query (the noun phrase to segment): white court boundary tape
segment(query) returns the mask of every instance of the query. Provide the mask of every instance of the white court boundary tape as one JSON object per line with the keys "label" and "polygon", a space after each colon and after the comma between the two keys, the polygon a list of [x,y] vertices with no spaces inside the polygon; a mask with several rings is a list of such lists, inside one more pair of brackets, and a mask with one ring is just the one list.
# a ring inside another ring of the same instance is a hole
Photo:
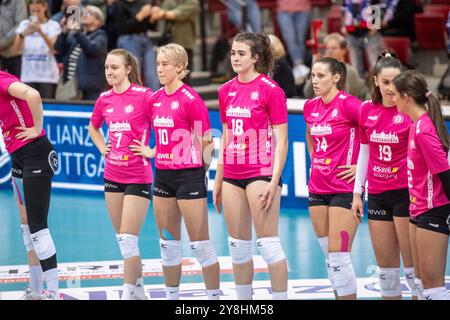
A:
{"label": "white court boundary tape", "polygon": [[[289,299],[334,299],[333,292],[328,279],[297,279],[288,281],[288,295]],[[119,300],[122,293],[122,286],[105,286],[103,287],[89,287],[67,288],[60,290],[63,295],[65,300]],[[357,278],[358,299],[380,299],[380,294],[379,287],[375,278]],[[180,300],[207,300],[204,283],[181,283],[180,288]],[[271,291],[270,280],[253,281],[254,300],[264,300],[271,299]],[[163,284],[144,285],[147,297],[151,300],[164,300],[166,296],[165,292],[165,288]],[[235,284],[232,282],[221,282],[222,300],[228,299],[232,300],[236,299],[235,290]],[[0,292],[2,300],[18,300],[22,295],[24,291],[8,291],[4,292]],[[403,299],[410,299],[411,295],[405,279],[402,279],[403,293]],[[446,277],[447,286],[450,286],[450,277]]]}
{"label": "white court boundary tape", "polygon": [[[58,263],[59,276],[59,280],[86,280],[123,278],[123,261],[116,260],[114,261],[75,262],[65,263]],[[19,283],[28,282],[29,270],[27,265],[14,265],[10,266],[0,266],[0,284],[5,283]],[[142,259],[143,277],[154,277],[163,276],[161,259]],[[202,275],[202,269],[197,260],[193,257],[187,257],[182,259],[182,275]],[[222,274],[232,273],[232,262],[230,256],[220,256],[218,258]],[[268,272],[267,265],[260,254],[253,257],[255,272]]]}

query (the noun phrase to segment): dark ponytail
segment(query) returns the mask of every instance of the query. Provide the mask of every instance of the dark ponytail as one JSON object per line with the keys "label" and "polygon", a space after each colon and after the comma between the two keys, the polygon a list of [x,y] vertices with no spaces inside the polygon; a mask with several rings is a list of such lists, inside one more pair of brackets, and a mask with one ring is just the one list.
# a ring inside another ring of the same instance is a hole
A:
{"label": "dark ponytail", "polygon": [[258,73],[267,74],[274,69],[274,56],[269,37],[264,33],[243,32],[238,34],[233,38],[233,42],[242,42],[246,43],[250,46],[251,52],[252,57],[258,56],[258,59],[255,64],[255,69]]}
{"label": "dark ponytail", "polygon": [[377,61],[371,73],[371,98],[373,103],[378,104],[382,104],[382,97],[381,92],[379,86],[375,85],[374,77],[379,75],[383,69],[391,68],[398,69],[401,73],[404,69],[401,62],[397,58],[395,54],[385,50],[381,52],[377,59]]}
{"label": "dark ponytail", "polygon": [[447,129],[443,115],[443,111],[440,103],[437,97],[434,96],[428,88],[425,78],[419,73],[413,70],[409,70],[402,73],[395,78],[394,77],[393,83],[397,90],[402,95],[406,94],[411,97],[415,102],[419,106],[426,110],[436,129],[440,140],[446,150],[449,151],[450,141]]}
{"label": "dark ponytail", "polygon": [[333,76],[337,74],[341,75],[340,76],[340,79],[336,85],[337,89],[340,90],[344,90],[346,82],[346,76],[347,74],[346,65],[342,62],[330,57],[325,57],[316,61],[315,63],[320,63],[327,64],[331,73]]}
{"label": "dark ponytail", "polygon": [[124,61],[125,67],[131,67],[131,70],[128,76],[129,81],[132,83],[137,84],[142,86],[142,81],[141,81],[139,64],[137,58],[128,51],[124,49],[115,49],[108,53],[111,54],[120,56],[122,57]]}

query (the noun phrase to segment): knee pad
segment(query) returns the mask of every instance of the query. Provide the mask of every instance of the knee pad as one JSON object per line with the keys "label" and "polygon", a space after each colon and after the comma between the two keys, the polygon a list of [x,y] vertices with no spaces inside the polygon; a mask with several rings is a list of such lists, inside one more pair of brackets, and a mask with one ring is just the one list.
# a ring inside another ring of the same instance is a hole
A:
{"label": "knee pad", "polygon": [[418,300],[424,300],[424,289],[423,284],[420,278],[415,278],[415,287],[417,291],[418,296]]}
{"label": "knee pad", "polygon": [[21,228],[22,234],[23,239],[26,250],[28,252],[33,250],[33,244],[32,242],[30,230],[28,225],[24,224],[21,224]]}
{"label": "knee pad", "polygon": [[333,274],[331,266],[328,258],[326,258],[325,261],[327,270],[327,274],[330,281],[331,285],[333,289],[333,291],[336,291],[336,287],[334,283],[333,276]]}
{"label": "knee pad", "polygon": [[250,241],[237,239],[230,237],[228,237],[228,243],[231,259],[232,257],[232,262],[235,264],[242,264],[247,262],[253,259],[252,248],[252,242]]}
{"label": "knee pad", "polygon": [[400,268],[379,268],[380,270],[379,278],[380,282],[381,295],[384,297],[393,297],[402,295],[402,285],[400,281]]}
{"label": "knee pad", "polygon": [[334,285],[337,292],[338,296],[345,296],[353,294],[356,294],[357,288],[354,270],[352,264],[351,260],[351,256],[349,252],[333,252],[329,254],[330,270]]}
{"label": "knee pad", "polygon": [[46,228],[38,231],[38,232],[31,234],[31,238],[34,249],[39,260],[45,260],[51,257],[56,254],[56,249],[49,230],[50,229]]}
{"label": "knee pad", "polygon": [[267,237],[261,238],[256,241],[257,247],[263,258],[268,265],[284,260],[285,256],[282,248],[280,240],[278,236],[274,237]]}
{"label": "knee pad", "polygon": [[125,259],[140,255],[138,244],[138,237],[134,235],[130,234],[116,234],[116,238],[118,242],[120,250],[120,251],[124,259]]}
{"label": "knee pad", "polygon": [[407,267],[409,268],[404,268],[404,272],[405,278],[407,282],[413,296],[418,296],[418,292],[416,288],[415,281],[415,275],[414,268],[412,267]]}
{"label": "knee pad", "polygon": [[160,239],[160,248],[162,261],[162,265],[165,266],[175,266],[181,264],[181,260],[180,241],[176,240],[166,240]]}
{"label": "knee pad", "polygon": [[446,287],[444,286],[442,287],[438,287],[425,289],[423,294],[424,296],[424,300],[450,300],[450,296]]}
{"label": "knee pad", "polygon": [[214,264],[218,262],[217,256],[215,251],[212,245],[210,240],[205,240],[203,241],[195,241],[191,242],[191,247],[190,245],[191,250],[200,264],[202,268],[207,267]]}

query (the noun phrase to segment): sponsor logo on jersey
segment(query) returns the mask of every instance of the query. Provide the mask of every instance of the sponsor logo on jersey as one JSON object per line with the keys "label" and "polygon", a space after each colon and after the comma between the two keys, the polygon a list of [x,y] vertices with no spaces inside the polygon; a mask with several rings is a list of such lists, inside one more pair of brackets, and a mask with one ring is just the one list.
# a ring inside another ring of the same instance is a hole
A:
{"label": "sponsor logo on jersey", "polygon": [[393,119],[393,123],[396,124],[402,124],[404,121],[404,116],[400,114],[398,114],[394,116]]}
{"label": "sponsor logo on jersey", "polygon": [[368,120],[375,121],[378,119],[378,116],[376,115],[372,116],[368,116]]}
{"label": "sponsor logo on jersey", "polygon": [[124,112],[127,114],[132,113],[134,110],[134,106],[130,104],[126,105],[124,108]]}
{"label": "sponsor logo on jersey", "polygon": [[120,121],[122,122],[110,122],[109,129],[112,132],[118,132],[127,131],[131,131],[131,125],[129,122],[125,121]]}
{"label": "sponsor logo on jersey", "polygon": [[236,117],[251,118],[251,112],[249,108],[245,107],[245,108],[238,106],[234,107],[231,105],[230,105],[226,112],[226,116],[232,117]]}
{"label": "sponsor logo on jersey", "polygon": [[332,134],[332,129],[330,125],[329,124],[325,124],[323,125],[313,125],[310,129],[311,135],[327,135]]}
{"label": "sponsor logo on jersey", "polygon": [[174,121],[172,117],[159,117],[158,115],[154,118],[153,123],[154,127],[174,127]]}
{"label": "sponsor logo on jersey", "polygon": [[392,132],[386,133],[383,130],[381,133],[377,133],[375,129],[370,136],[370,141],[374,142],[383,143],[399,143],[399,139],[395,132],[393,134]]}
{"label": "sponsor logo on jersey", "polygon": [[171,109],[174,110],[178,109],[179,107],[179,102],[177,101],[173,101],[171,104]]}

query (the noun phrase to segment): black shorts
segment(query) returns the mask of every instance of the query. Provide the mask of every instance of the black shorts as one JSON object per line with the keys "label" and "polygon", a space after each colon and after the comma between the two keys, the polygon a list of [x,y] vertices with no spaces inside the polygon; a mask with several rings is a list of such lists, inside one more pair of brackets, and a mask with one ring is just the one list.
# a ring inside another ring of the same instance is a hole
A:
{"label": "black shorts", "polygon": [[410,222],[414,224],[419,228],[441,233],[450,236],[450,204],[442,206],[437,207],[415,217],[410,219]]}
{"label": "black shorts", "polygon": [[155,169],[155,179],[153,189],[153,195],[158,197],[171,198],[175,197],[176,199],[183,200],[203,199],[207,197],[207,181],[204,167],[200,167],[198,168],[194,168],[174,170],[167,170]]}
{"label": "black shorts", "polygon": [[12,177],[21,179],[23,178],[40,177],[44,176],[47,177],[53,177],[58,165],[58,158],[53,146],[46,136],[42,136],[17,150],[11,154],[11,167]]}
{"label": "black shorts", "polygon": [[318,206],[340,207],[347,209],[351,209],[353,197],[353,193],[326,194],[315,194],[310,192],[309,194],[308,203],[309,207]]}
{"label": "black shorts", "polygon": [[389,221],[393,221],[393,217],[409,217],[409,207],[410,203],[409,198],[409,192],[407,188],[404,189],[390,190],[377,194],[368,194],[368,219],[372,220]]}
{"label": "black shorts", "polygon": [[[257,176],[259,177],[254,177],[246,179],[239,179],[223,178],[223,181],[227,182],[231,184],[240,188],[245,189],[251,183],[255,181],[264,181],[269,182],[273,179],[272,178],[271,176]],[[281,188],[282,186],[282,181],[281,177],[278,184]]]}
{"label": "black shorts", "polygon": [[104,192],[120,193],[124,193],[124,195],[132,195],[146,198],[150,200],[151,198],[151,184],[126,184],[114,182],[108,179],[104,179]]}

